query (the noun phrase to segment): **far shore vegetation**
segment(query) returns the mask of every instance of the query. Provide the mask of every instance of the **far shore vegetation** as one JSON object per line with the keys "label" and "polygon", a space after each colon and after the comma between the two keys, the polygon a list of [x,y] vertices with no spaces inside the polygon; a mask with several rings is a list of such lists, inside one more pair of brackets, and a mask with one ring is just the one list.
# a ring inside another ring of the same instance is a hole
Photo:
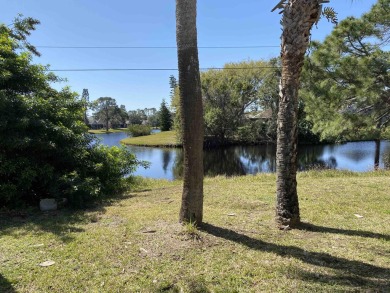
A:
{"label": "far shore vegetation", "polygon": [[110,128],[107,132],[107,130],[103,128],[101,129],[90,129],[89,128],[88,133],[95,134],[102,134],[115,133],[124,132],[128,129],[126,128],[118,128],[114,129]]}
{"label": "far shore vegetation", "polygon": [[182,145],[178,142],[177,138],[176,133],[175,131],[163,131],[165,132],[161,132],[145,136],[133,137],[129,137],[122,140],[121,141],[122,144],[129,145],[141,146],[156,147],[179,147]]}

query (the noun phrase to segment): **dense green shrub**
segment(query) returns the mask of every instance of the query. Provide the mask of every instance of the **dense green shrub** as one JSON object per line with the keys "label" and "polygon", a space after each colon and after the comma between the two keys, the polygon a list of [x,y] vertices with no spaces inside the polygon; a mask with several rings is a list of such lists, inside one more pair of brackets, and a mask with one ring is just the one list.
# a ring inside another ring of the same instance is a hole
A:
{"label": "dense green shrub", "polygon": [[129,135],[130,135],[134,137],[150,135],[151,133],[151,127],[147,125],[129,125],[127,129],[128,136]]}
{"label": "dense green shrub", "polygon": [[50,84],[59,80],[54,75],[47,72],[44,66],[31,64],[31,45],[26,46],[25,35],[35,27],[36,21],[29,19],[25,20],[17,19],[15,29],[0,25],[0,181],[0,206],[18,206],[28,204],[37,204],[40,199],[49,197],[60,198],[67,197],[71,204],[79,206],[84,205],[94,199],[101,198],[119,192],[123,186],[123,176],[132,172],[139,163],[134,156],[125,149],[104,147],[94,142],[94,136],[87,134],[83,120],[84,104],[77,95],[66,88],[60,91],[53,89]]}
{"label": "dense green shrub", "polygon": [[247,121],[247,123],[237,129],[238,138],[240,142],[254,144],[263,142],[267,142],[269,139],[269,137],[267,137],[267,124],[262,121],[259,120],[255,121]]}

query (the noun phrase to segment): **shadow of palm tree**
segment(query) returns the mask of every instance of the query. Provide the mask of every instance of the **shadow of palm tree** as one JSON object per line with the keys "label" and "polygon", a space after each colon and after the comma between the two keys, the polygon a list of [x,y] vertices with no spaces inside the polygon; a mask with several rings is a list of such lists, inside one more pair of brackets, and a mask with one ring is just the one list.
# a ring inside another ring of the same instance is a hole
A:
{"label": "shadow of palm tree", "polygon": [[296,229],[314,232],[325,233],[330,233],[341,234],[351,236],[358,236],[362,237],[371,238],[383,239],[387,241],[390,241],[390,235],[386,234],[377,233],[368,231],[350,230],[336,228],[319,226],[313,224],[307,223],[301,223],[299,227]]}
{"label": "shadow of palm tree", "polygon": [[57,236],[62,241],[66,243],[73,240],[72,233],[77,233],[85,231],[77,225],[79,224],[88,221],[89,218],[84,211],[62,210],[50,212],[45,212],[43,213],[35,209],[34,211],[17,213],[3,213],[0,219],[0,237],[4,235],[19,237],[21,236],[21,232],[20,228],[22,228],[25,233],[34,232],[38,233],[43,232],[48,232]]}
{"label": "shadow of palm tree", "polygon": [[46,232],[54,234],[62,241],[66,243],[74,240],[73,233],[78,233],[86,231],[79,225],[91,222],[91,213],[97,212],[103,215],[106,211],[106,207],[110,206],[120,201],[142,195],[143,192],[147,192],[152,189],[140,188],[135,181],[134,186],[137,189],[127,194],[115,194],[110,197],[93,203],[86,209],[77,209],[65,208],[54,211],[46,212],[42,212],[37,208],[22,210],[5,210],[0,209],[0,237],[6,235],[18,237],[21,236],[21,228],[24,233],[33,232],[39,233]]}
{"label": "shadow of palm tree", "polygon": [[0,273],[0,292],[5,293],[13,293],[17,291],[13,288],[13,287],[11,283]]}
{"label": "shadow of palm tree", "polygon": [[[276,254],[285,257],[292,257],[309,264],[337,270],[339,274],[336,277],[332,276],[324,276],[321,280],[321,276],[304,272],[301,275],[303,279],[309,279],[313,281],[333,282],[337,282],[354,286],[368,285],[372,287],[381,288],[385,289],[390,287],[390,269],[377,266],[354,260],[350,260],[345,258],[333,256],[327,253],[308,251],[299,247],[293,246],[285,246],[267,242],[247,236],[226,228],[218,227],[204,222],[200,228],[203,232],[237,243],[239,243],[253,249]],[[366,278],[373,278],[376,280],[370,280]]]}

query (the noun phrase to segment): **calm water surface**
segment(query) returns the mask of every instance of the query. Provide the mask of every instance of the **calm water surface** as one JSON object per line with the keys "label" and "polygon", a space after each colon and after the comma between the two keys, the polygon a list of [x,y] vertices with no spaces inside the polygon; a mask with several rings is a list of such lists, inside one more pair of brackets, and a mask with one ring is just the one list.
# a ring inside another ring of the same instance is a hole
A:
{"label": "calm water surface", "polygon": [[[375,150],[375,143],[371,141],[366,142],[352,142],[343,144],[329,145],[299,146],[298,167],[301,171],[314,168],[326,168],[361,172],[373,170],[374,166]],[[253,174],[261,172],[275,172],[276,165],[275,158],[276,148],[272,145],[267,145],[263,146],[235,146],[221,149],[205,150],[204,155],[204,167],[206,176],[227,175],[227,176]],[[139,160],[145,160],[151,162],[151,166],[147,169],[139,168],[134,174],[146,177],[172,179],[180,178],[182,171],[182,163],[183,157],[181,149],[169,149],[127,146],[136,155]],[[381,141],[379,168],[390,168],[390,141]],[[125,133],[97,134],[102,143],[110,146],[119,145],[120,140],[127,137]]]}

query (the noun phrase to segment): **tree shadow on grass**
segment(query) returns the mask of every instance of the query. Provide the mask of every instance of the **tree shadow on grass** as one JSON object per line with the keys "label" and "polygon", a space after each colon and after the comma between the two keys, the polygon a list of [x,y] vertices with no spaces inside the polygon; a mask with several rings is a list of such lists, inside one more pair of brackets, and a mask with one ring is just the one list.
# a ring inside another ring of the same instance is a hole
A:
{"label": "tree shadow on grass", "polygon": [[51,233],[55,235],[62,241],[66,243],[70,242],[74,240],[72,234],[86,231],[81,226],[90,222],[96,222],[96,214],[105,214],[106,208],[127,199],[139,196],[149,196],[144,194],[152,190],[143,186],[143,181],[136,178],[132,178],[128,180],[129,188],[105,198],[89,203],[87,208],[83,209],[73,209],[65,207],[56,211],[42,212],[37,208],[32,208],[21,210],[14,210],[0,209],[0,236],[7,235],[16,237],[20,237],[32,232],[38,235],[41,233]]}
{"label": "tree shadow on grass", "polygon": [[13,287],[11,283],[0,273],[0,292],[5,293],[15,293],[16,291]]}
{"label": "tree shadow on grass", "polygon": [[76,211],[67,209],[48,212],[41,212],[37,209],[35,210],[16,212],[2,212],[0,215],[0,237],[5,235],[17,237],[21,237],[30,233],[35,233],[38,235],[42,233],[51,233],[57,236],[62,241],[66,243],[73,240],[72,233],[77,233],[82,232],[85,230],[77,226],[81,223],[86,222],[89,218],[84,211]]}
{"label": "tree shadow on grass", "polygon": [[319,226],[308,223],[301,223],[297,229],[302,230],[314,232],[325,233],[330,233],[341,234],[351,236],[358,236],[362,237],[371,238],[383,239],[387,241],[390,241],[390,235],[386,234],[377,233],[368,231],[350,230],[335,228]]}
{"label": "tree shadow on grass", "polygon": [[86,231],[80,225],[96,221],[92,215],[97,213],[102,214],[106,213],[106,208],[119,202],[131,198],[136,197],[145,192],[150,191],[147,189],[139,189],[130,193],[114,195],[109,198],[103,199],[92,204],[87,209],[77,209],[65,208],[54,211],[46,212],[42,212],[36,208],[21,210],[0,210],[0,238],[5,235],[20,237],[29,233],[33,232],[38,235],[41,233],[51,233],[55,235],[62,241],[66,243],[70,242],[74,240],[72,234]]}
{"label": "tree shadow on grass", "polygon": [[280,256],[296,258],[305,263],[322,267],[326,267],[337,271],[337,276],[312,274],[304,271],[297,277],[314,282],[335,283],[342,285],[355,286],[369,286],[373,288],[380,289],[390,288],[390,269],[377,266],[354,260],[350,260],[345,258],[333,256],[327,253],[308,251],[296,246],[285,246],[267,242],[247,236],[226,228],[218,227],[204,222],[200,228],[203,231],[214,236],[244,245],[252,249],[276,254]]}

